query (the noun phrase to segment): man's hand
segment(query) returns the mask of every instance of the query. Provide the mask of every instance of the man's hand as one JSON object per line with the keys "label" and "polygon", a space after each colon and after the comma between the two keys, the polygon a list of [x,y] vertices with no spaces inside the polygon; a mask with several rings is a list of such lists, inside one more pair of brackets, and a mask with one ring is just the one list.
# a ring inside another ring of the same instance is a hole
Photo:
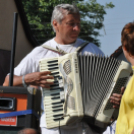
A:
{"label": "man's hand", "polygon": [[[51,84],[52,86],[53,82],[47,81],[47,79],[55,79],[53,78],[55,77],[51,76],[48,75],[52,73],[49,71],[45,71],[43,72],[35,72],[27,74],[26,74],[24,79],[26,84],[30,86],[32,85],[33,86],[38,88],[40,86],[45,88],[49,88]],[[22,76],[20,76],[14,75],[13,80],[13,86],[23,86],[22,81]],[[3,84],[3,86],[9,86],[9,75],[7,75]]]}
{"label": "man's hand", "polygon": [[54,84],[52,83],[54,82],[50,82],[46,80],[49,79],[54,79],[54,77],[52,76],[48,76],[48,74],[52,73],[49,71],[45,71],[43,72],[36,72],[28,74],[25,75],[25,83],[29,85],[38,86],[45,88],[50,88],[50,85]]}
{"label": "man's hand", "polygon": [[121,90],[121,94],[113,93],[113,94],[110,98],[110,102],[113,103],[113,108],[119,108],[122,96],[123,92],[124,94],[125,87],[122,87]]}

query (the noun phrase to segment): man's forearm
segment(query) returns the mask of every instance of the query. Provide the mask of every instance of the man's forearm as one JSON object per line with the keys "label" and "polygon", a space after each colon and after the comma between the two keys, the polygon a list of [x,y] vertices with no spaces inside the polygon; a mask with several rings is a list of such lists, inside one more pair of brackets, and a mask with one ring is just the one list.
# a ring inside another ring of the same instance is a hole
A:
{"label": "man's forearm", "polygon": [[[54,79],[54,77],[49,75],[51,72],[49,71],[45,71],[43,72],[36,72],[30,73],[25,75],[25,77],[21,76],[14,75],[13,80],[13,86],[23,86],[24,82],[25,82],[26,85],[41,86],[39,87],[49,88],[51,84],[52,86],[53,82],[50,82],[46,80],[49,79]],[[7,75],[5,79],[5,83],[4,81],[3,86],[8,86],[9,84],[9,75]],[[23,82],[22,80],[23,77]]]}
{"label": "man's forearm", "polygon": [[[22,76],[18,76],[14,75],[13,80],[13,86],[22,86]],[[9,86],[9,75],[7,75],[3,84],[3,86]]]}

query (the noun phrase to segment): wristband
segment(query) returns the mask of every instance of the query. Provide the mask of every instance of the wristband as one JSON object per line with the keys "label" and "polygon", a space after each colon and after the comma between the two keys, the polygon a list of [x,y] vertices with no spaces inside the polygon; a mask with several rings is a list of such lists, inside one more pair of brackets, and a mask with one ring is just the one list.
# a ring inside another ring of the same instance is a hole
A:
{"label": "wristband", "polygon": [[28,87],[28,86],[25,82],[25,75],[22,76],[22,81],[23,87]]}

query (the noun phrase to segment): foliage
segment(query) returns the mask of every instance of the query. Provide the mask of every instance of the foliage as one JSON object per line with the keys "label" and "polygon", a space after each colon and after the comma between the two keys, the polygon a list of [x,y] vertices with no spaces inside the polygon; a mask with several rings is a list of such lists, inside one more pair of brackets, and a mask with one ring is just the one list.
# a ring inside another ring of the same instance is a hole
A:
{"label": "foliage", "polygon": [[74,0],[76,1],[68,0],[27,0],[22,0],[22,5],[23,3],[25,14],[26,12],[27,19],[29,23],[31,29],[34,36],[39,42],[39,44],[40,44],[49,39],[50,39],[55,36],[55,34],[52,29],[51,22],[51,17],[53,9],[53,7],[57,5],[57,4],[66,3],[71,3],[69,4],[75,3],[78,7],[80,9],[81,17],[81,30],[80,37],[90,42],[94,42],[98,47],[100,44],[99,40],[97,38],[99,35],[99,31],[97,31],[103,27],[104,16],[106,13],[106,9],[111,8],[112,8],[115,6],[111,3],[109,3],[104,6],[105,5],[101,5],[94,0],[85,0],[87,1],[81,0]]}

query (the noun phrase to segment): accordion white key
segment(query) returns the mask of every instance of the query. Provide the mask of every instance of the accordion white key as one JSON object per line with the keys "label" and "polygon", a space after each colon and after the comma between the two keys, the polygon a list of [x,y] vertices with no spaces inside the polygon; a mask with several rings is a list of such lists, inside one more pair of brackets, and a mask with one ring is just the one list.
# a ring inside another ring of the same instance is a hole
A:
{"label": "accordion white key", "polygon": [[118,110],[115,110],[109,100],[112,93],[120,93],[121,86],[125,86],[132,71],[131,66],[127,63],[123,61],[119,61],[113,58],[104,57],[100,56],[88,55],[83,56],[76,52],[67,54],[61,57],[51,58],[45,59],[41,59],[39,63],[40,71],[51,71],[51,73],[54,77],[54,84],[48,89],[43,88],[43,100],[45,112],[46,128],[52,128],[60,126],[70,125],[79,121],[83,121],[89,124],[94,125],[98,127],[103,128],[110,123],[112,117],[116,118],[118,114]]}

